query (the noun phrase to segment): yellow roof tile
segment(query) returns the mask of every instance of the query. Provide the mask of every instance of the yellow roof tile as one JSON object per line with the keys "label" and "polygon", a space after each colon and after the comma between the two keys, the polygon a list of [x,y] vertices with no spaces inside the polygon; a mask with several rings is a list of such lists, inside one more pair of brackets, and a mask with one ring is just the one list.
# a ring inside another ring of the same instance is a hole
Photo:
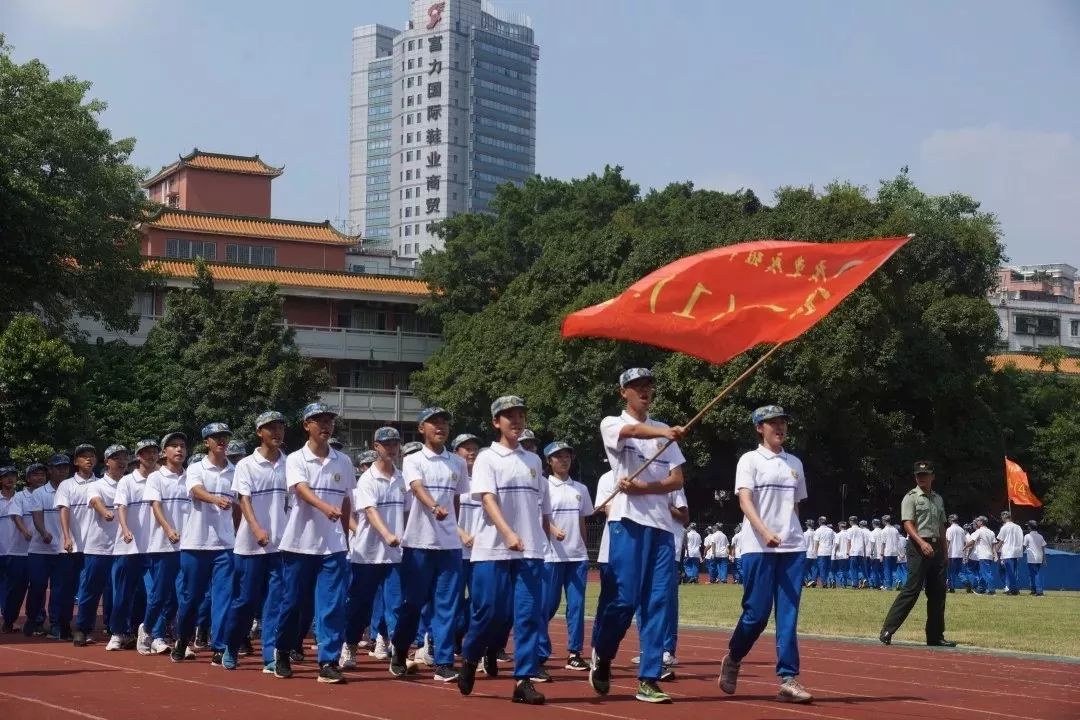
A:
{"label": "yellow roof tile", "polygon": [[267,176],[272,178],[280,176],[284,172],[284,168],[271,166],[260,159],[259,155],[245,156],[208,152],[194,148],[191,153],[181,156],[178,161],[163,167],[150,178],[143,183],[143,187],[149,187],[175,172],[182,167],[223,172]]}
{"label": "yellow roof tile", "polygon": [[[274,283],[282,287],[325,289],[384,294],[407,295],[417,297],[429,295],[428,285],[419,280],[404,278],[395,278],[340,272],[332,272],[283,268],[270,268],[214,263],[206,263],[215,281],[249,283]],[[147,265],[168,277],[190,278],[195,276],[195,266],[193,262],[169,260],[162,261],[148,260]]]}
{"label": "yellow roof tile", "polygon": [[[1014,366],[1017,370],[1031,372],[1054,372],[1053,367],[1048,364],[1043,364],[1041,358],[1037,355],[1014,353],[994,355],[989,358],[995,370],[1001,370],[1008,365]],[[1060,366],[1060,372],[1066,374],[1080,374],[1080,359],[1074,358],[1064,358]]]}
{"label": "yellow roof tile", "polygon": [[360,236],[345,235],[332,227],[328,221],[318,223],[268,218],[204,213],[163,208],[146,220],[146,225],[162,229],[198,233],[313,242],[341,245],[355,245],[361,242]]}

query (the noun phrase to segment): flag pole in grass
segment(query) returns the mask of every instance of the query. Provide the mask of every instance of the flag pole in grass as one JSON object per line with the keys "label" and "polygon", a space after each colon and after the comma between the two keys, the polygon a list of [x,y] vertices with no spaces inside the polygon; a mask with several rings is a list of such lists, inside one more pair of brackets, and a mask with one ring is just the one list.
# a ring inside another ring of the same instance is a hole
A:
{"label": "flag pole in grass", "polygon": [[[711,401],[683,427],[688,431],[709,411],[778,350],[821,320],[914,236],[819,243],[778,240],[761,240],[717,248],[680,259],[645,276],[617,297],[566,316],[562,326],[562,337],[597,337],[638,342],[681,352],[719,365],[763,342],[776,344]],[[632,480],[661,455],[673,441],[669,441],[630,476]],[[622,491],[617,490],[598,507],[604,506]]]}

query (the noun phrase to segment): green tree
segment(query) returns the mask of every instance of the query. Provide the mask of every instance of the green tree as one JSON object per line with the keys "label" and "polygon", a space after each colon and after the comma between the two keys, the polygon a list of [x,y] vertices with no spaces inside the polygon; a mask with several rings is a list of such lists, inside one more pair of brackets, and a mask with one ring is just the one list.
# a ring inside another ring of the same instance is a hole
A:
{"label": "green tree", "polygon": [[[997,319],[984,298],[1003,255],[995,219],[965,195],[927,196],[903,174],[882,183],[873,196],[864,188],[838,183],[817,192],[811,188],[780,188],[771,207],[750,193],[716,193],[679,182],[643,195],[615,167],[573,183],[535,178],[519,188],[500,187],[490,220],[459,216],[445,222],[446,250],[423,257],[422,274],[436,288],[428,309],[443,318],[447,343],[412,380],[422,398],[454,410],[460,430],[488,429],[487,406],[492,397],[513,391],[530,402],[530,424],[546,439],[563,438],[578,446],[579,474],[590,483],[605,468],[597,431],[599,418],[617,410],[616,376],[624,367],[647,363],[658,373],[660,392],[655,414],[671,422],[683,422],[751,363],[755,352],[716,367],[687,356],[637,344],[597,340],[561,340],[558,329],[565,314],[611,297],[649,272],[680,257],[715,247],[765,237],[823,241],[914,233],[914,239],[826,320],[779,354],[705,421],[686,443],[692,504],[703,517],[713,513],[712,490],[732,487],[736,459],[755,442],[747,411],[766,402],[780,402],[797,416],[791,448],[804,457],[813,487],[809,511],[836,515],[840,508],[839,485],[849,485],[848,508],[868,513],[897,509],[900,495],[909,487],[911,462],[926,456],[937,461],[950,509],[979,509],[1002,493],[1001,443],[991,405],[987,356],[997,336]],[[484,234],[485,257],[514,257],[517,248],[528,248],[526,262],[501,276],[479,266],[480,282],[469,271],[472,234]],[[506,235],[494,233],[506,217]]]}
{"label": "green tree", "polygon": [[50,337],[41,321],[33,315],[21,314],[14,316],[0,335],[0,436],[5,444],[15,448],[36,441],[63,447],[72,439],[71,433],[75,425],[72,415],[72,399],[76,394],[84,363],[64,340]]}
{"label": "green tree", "polygon": [[169,292],[163,319],[151,330],[135,374],[137,411],[129,415],[132,420],[115,431],[118,436],[133,438],[177,428],[194,433],[210,421],[228,422],[238,439],[253,440],[255,417],[264,410],[275,409],[293,418],[329,384],[328,374],[298,352],[293,331],[282,326],[282,299],[272,284],[254,284],[235,291],[218,291],[204,262],[198,261],[192,289]]}
{"label": "green tree", "polygon": [[91,84],[69,77],[52,80],[46,67],[36,59],[20,65],[11,59],[11,49],[0,34],[0,267],[4,267],[4,292],[0,300],[0,326],[14,313],[39,310],[53,324],[67,323],[73,314],[86,315],[118,329],[134,329],[138,317],[131,311],[134,293],[151,281],[152,275],[142,269],[136,225],[148,205],[140,188],[141,172],[128,163],[135,142],[131,139],[113,140],[108,130],[98,125],[105,103],[85,98]]}

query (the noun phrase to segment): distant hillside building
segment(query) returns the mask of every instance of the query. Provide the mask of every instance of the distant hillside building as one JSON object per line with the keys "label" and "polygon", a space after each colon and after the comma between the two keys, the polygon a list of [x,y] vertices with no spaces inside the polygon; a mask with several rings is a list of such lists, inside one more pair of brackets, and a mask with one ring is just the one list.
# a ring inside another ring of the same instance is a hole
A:
{"label": "distant hillside building", "polygon": [[1006,350],[1036,352],[1047,346],[1060,346],[1071,352],[1080,353],[1080,278],[1075,267],[1065,264],[1023,265],[998,268],[998,285],[991,293],[989,299],[998,316],[1001,329],[1001,347]]}

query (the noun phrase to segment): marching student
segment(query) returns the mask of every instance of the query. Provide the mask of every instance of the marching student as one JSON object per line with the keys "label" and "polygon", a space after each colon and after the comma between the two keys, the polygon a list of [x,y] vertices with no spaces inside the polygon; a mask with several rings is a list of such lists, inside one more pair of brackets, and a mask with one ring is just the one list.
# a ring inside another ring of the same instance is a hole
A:
{"label": "marching student", "polygon": [[729,542],[728,536],[723,531],[722,524],[717,523],[714,532],[714,544],[715,560],[717,571],[717,582],[721,584],[727,584],[729,559],[728,560]]}
{"label": "marching student", "polygon": [[[34,536],[30,505],[33,491],[45,482],[45,466],[39,463],[29,465],[25,472],[26,486],[21,490],[14,490],[18,471],[13,467],[4,473],[3,480],[11,484],[12,495],[6,506],[4,513],[10,520],[10,538],[7,561],[7,581],[4,592],[0,597],[0,607],[4,621],[0,632],[7,634],[16,631],[15,623],[21,611],[29,583],[28,568],[28,554],[30,543]],[[26,622],[30,627],[34,624],[28,615]]]}
{"label": "marching student", "polygon": [[1006,590],[1007,595],[1019,595],[1019,559],[1023,553],[1023,532],[1019,525],[1011,521],[1011,512],[1003,511],[1000,516],[1003,523],[997,534],[995,546],[999,553],[1004,570]]}
{"label": "marching student", "polygon": [[180,540],[181,580],[177,621],[177,641],[171,653],[172,662],[183,662],[187,648],[195,637],[196,621],[209,594],[211,605],[210,636],[211,664],[221,667],[226,646],[225,621],[231,602],[233,581],[232,560],[235,532],[233,521],[233,493],[234,467],[225,454],[232,432],[225,423],[213,422],[203,427],[201,434],[208,451],[200,461],[191,463],[187,469],[185,484],[190,497],[190,509],[184,523]]}
{"label": "marching student", "polygon": [[849,573],[852,589],[860,589],[868,587],[868,566],[867,559],[869,539],[869,533],[866,529],[866,520],[860,521],[856,516],[850,516],[849,521],[848,548],[849,564]]}
{"label": "marching student", "polygon": [[[672,577],[668,600],[665,606],[665,616],[663,650],[659,680],[664,681],[673,680],[675,676],[672,668],[679,664],[677,656],[679,605],[679,578],[676,563],[676,571]],[[667,495],[669,527],[675,538],[676,543],[689,517],[688,502],[683,487],[671,492]],[[644,626],[640,606],[636,614],[639,629]],[[637,659],[640,665],[640,655]]]}
{"label": "marching student", "polygon": [[[621,493],[612,500],[608,515],[610,538],[610,558],[608,573],[614,592],[608,604],[597,612],[594,649],[595,655],[589,683],[598,695],[607,695],[611,686],[611,664],[636,612],[639,618],[640,660],[636,698],[642,702],[669,703],[672,699],[656,685],[663,671],[663,648],[668,617],[665,607],[670,601],[671,585],[677,581],[675,538],[672,532],[669,494],[683,487],[682,463],[686,462],[676,442],[684,435],[681,427],[670,427],[650,417],[648,413],[655,395],[654,373],[645,368],[633,368],[622,373],[619,380],[620,394],[626,406],[622,415],[605,417],[601,424],[601,434],[608,459]],[[668,442],[672,441],[657,460],[647,467],[632,481],[628,478]]]}
{"label": "marching student", "polygon": [[[147,601],[143,624],[151,637],[151,651],[155,654],[165,653],[173,649],[165,640],[167,626],[178,610],[178,587],[180,583],[180,547],[181,533],[191,508],[191,502],[187,488],[184,462],[187,451],[187,437],[183,432],[173,431],[162,437],[161,445],[164,463],[148,477],[142,495],[142,501],[149,502],[155,523],[152,529],[148,547],[150,583],[147,589]],[[185,658],[194,657],[194,651],[188,647]]]}
{"label": "marching student", "polygon": [[907,543],[902,537],[897,547],[897,570],[895,580],[894,589],[899,591],[906,582],[908,575],[907,552]]}
{"label": "marching student", "polygon": [[306,444],[286,457],[286,479],[290,505],[279,548],[282,553],[284,586],[274,663],[275,678],[287,678],[292,676],[290,652],[299,650],[303,629],[301,622],[303,608],[313,602],[319,666],[318,683],[343,684],[345,679],[338,666],[346,628],[346,599],[349,582],[348,543],[348,525],[351,512],[351,494],[356,486],[355,469],[350,459],[329,446],[337,414],[324,404],[317,402],[304,407],[301,424],[307,436]]}
{"label": "marching student", "polygon": [[686,551],[684,562],[686,581],[689,583],[698,583],[700,573],[701,551],[702,538],[696,529],[696,523],[691,522],[687,528],[685,534],[685,543]]}
{"label": "marching student", "polygon": [[9,586],[20,583],[25,575],[25,561],[21,562],[22,567],[18,571],[14,567],[17,563],[12,562],[14,548],[17,542],[23,539],[13,520],[8,520],[9,516],[22,516],[15,484],[18,477],[18,470],[13,466],[2,466],[0,470],[0,611],[4,617],[3,632],[12,632],[16,616],[9,615],[6,606],[6,601]]}
{"label": "marching student", "polygon": [[731,539],[730,556],[733,569],[733,575],[736,584],[742,584],[743,580],[742,569],[742,549],[740,544],[743,527],[743,523],[738,523],[735,527]]}
{"label": "marching student", "polygon": [[710,525],[706,529],[706,534],[703,538],[704,563],[709,584],[715,584],[717,576],[714,545],[715,527]]}
{"label": "marching student", "polygon": [[[98,479],[92,471],[97,461],[96,449],[92,445],[83,443],[76,447],[73,455],[75,473],[58,486],[54,498],[54,504],[58,511],[62,535],[60,552],[56,561],[65,568],[60,571],[69,576],[64,586],[66,591],[60,601],[66,614],[76,599],[78,589],[83,583],[84,562],[85,558],[84,550],[86,535],[95,513],[89,507],[87,493],[89,486]],[[87,645],[89,641],[84,632],[75,629],[72,635],[73,645],[78,646]],[[70,625],[70,614],[64,625]]]}
{"label": "marching student", "polygon": [[812,519],[807,519],[804,524],[806,528],[803,533],[806,549],[806,560],[804,572],[804,581],[807,588],[812,587],[816,584],[814,578],[814,571],[816,568],[816,560],[817,556],[816,549],[814,522]]}
{"label": "marching student", "polygon": [[223,633],[226,647],[222,657],[222,666],[228,670],[236,669],[241,649],[248,643],[253,619],[259,619],[262,640],[261,650],[264,673],[275,674],[275,652],[280,616],[280,607],[285,591],[283,562],[279,547],[286,522],[286,459],[282,448],[285,432],[285,418],[280,412],[266,410],[256,418],[255,428],[260,444],[251,455],[241,458],[232,473],[232,490],[241,514],[240,522],[236,530],[233,551],[233,585],[235,589],[225,617]]}
{"label": "marching student", "polygon": [[[395,465],[400,451],[401,437],[394,427],[381,427],[374,432],[374,445],[377,458],[358,480],[352,496],[353,515],[349,524],[353,533],[349,553],[351,577],[347,602],[347,625],[345,641],[341,653],[341,667],[347,669],[356,667],[355,657],[362,630],[369,620],[373,629],[392,637],[396,624],[393,610],[400,604],[401,592],[400,565],[402,556],[401,539],[405,527],[404,514],[406,491],[403,477]],[[373,618],[372,611],[376,595],[382,595],[383,617]]]}
{"label": "marching student", "polygon": [[817,522],[818,526],[810,541],[815,546],[816,560],[813,580],[815,584],[819,579],[822,588],[833,587],[832,577],[832,559],[836,538],[835,533],[827,521],[827,516],[820,516]]}
{"label": "marching student", "polygon": [[954,593],[956,588],[960,586],[964,571],[964,557],[967,534],[959,524],[957,514],[950,514],[948,518],[949,525],[946,531],[946,539],[949,567],[948,571],[949,593]]}
{"label": "marching student", "polygon": [[775,603],[777,660],[776,671],[782,681],[776,699],[782,702],[809,703],[813,697],[798,681],[800,666],[797,627],[805,549],[798,517],[798,504],[807,498],[806,476],[801,461],[784,450],[790,416],[778,405],[760,407],[752,413],[751,419],[762,441],[759,447],[741,456],[736,471],[735,488],[748,528],[744,533],[743,567],[745,579],[742,615],[729,641],[729,651],[723,660],[718,683],[723,692],[732,695],[735,691],[741,664],[766,626]]}
{"label": "marching student", "polygon": [[[48,588],[48,610],[49,634],[53,639],[72,640],[70,625],[74,592],[70,586],[75,580],[60,559],[63,541],[58,508],[54,505],[57,488],[70,475],[72,464],[67,455],[57,453],[50,457],[47,470],[48,482],[35,489],[28,504],[30,510],[34,534],[28,549],[28,587],[26,599],[26,611],[27,621],[24,626],[24,635],[41,634],[46,617],[46,591]],[[64,598],[70,599],[65,608]]]}
{"label": "marching student", "polygon": [[464,459],[446,449],[449,433],[450,413],[442,408],[430,407],[420,411],[417,421],[419,434],[425,439],[421,449],[407,456],[403,462],[402,474],[411,493],[402,541],[403,551],[401,564],[402,600],[397,609],[396,626],[391,638],[390,673],[397,678],[413,671],[406,661],[407,650],[416,637],[424,605],[431,601],[433,614],[430,634],[434,642],[435,678],[446,683],[457,680],[453,667],[454,633],[461,596],[461,537],[457,521],[457,497],[469,489],[469,478]]}
{"label": "marching student", "polygon": [[1030,531],[1024,536],[1023,545],[1026,555],[1030,581],[1030,594],[1034,596],[1044,596],[1044,590],[1041,572],[1045,562],[1045,551],[1047,544],[1044,538],[1038,531],[1038,523],[1034,520],[1030,520],[1026,523]]}
{"label": "marching student", "polygon": [[545,664],[553,652],[548,627],[555,615],[565,591],[568,658],[564,667],[569,670],[588,671],[589,665],[582,657],[584,642],[584,608],[588,566],[588,558],[585,542],[585,518],[593,514],[593,503],[587,487],[569,477],[573,458],[573,448],[565,442],[554,442],[547,445],[543,451],[552,471],[546,480],[551,512],[551,520],[544,562],[543,593],[544,621],[541,626],[539,654],[542,678],[546,675]]}
{"label": "marching student", "polygon": [[[114,498],[118,523],[117,534],[113,544],[112,586],[113,602],[109,626],[121,649],[128,645],[132,636],[136,636],[135,648],[139,654],[148,655],[152,653],[151,647],[153,627],[144,624],[148,595],[153,585],[151,570],[151,542],[156,525],[149,500],[143,499],[147,480],[158,468],[159,445],[156,440],[144,439],[135,444],[135,455],[138,465],[119,480]],[[107,650],[115,644],[110,640]]]}
{"label": "marching student", "polygon": [[75,645],[80,646],[93,643],[92,634],[96,622],[98,605],[101,600],[104,622],[111,635],[105,649],[111,651],[121,650],[124,641],[119,632],[109,628],[114,600],[111,581],[114,560],[113,549],[116,537],[115,498],[119,482],[127,468],[129,451],[122,445],[114,444],[105,449],[103,456],[106,466],[105,474],[101,478],[91,482],[86,490],[86,498],[91,515],[84,529],[83,566],[76,598],[77,606]]}
{"label": "marching student", "polygon": [[[615,490],[616,486],[614,471],[608,470],[600,476],[597,482],[597,488],[596,499],[601,505],[594,507],[594,512],[604,515],[603,530],[597,556],[597,564],[601,581],[597,604],[596,616],[600,616],[614,597],[617,590],[617,586],[609,568],[610,540],[609,514],[611,503],[604,504]],[[591,635],[592,661],[595,662],[595,649],[598,639],[598,625],[594,622]]]}
{"label": "marching student", "polygon": [[832,566],[834,578],[832,583],[833,587],[843,588],[848,586],[851,581],[850,564],[850,559],[848,554],[850,530],[846,521],[842,520],[838,522],[838,530],[836,534]]}
{"label": "marching student", "polygon": [[[234,468],[239,461],[248,455],[246,444],[238,440],[230,440],[226,448],[226,457],[229,462],[233,464]],[[235,479],[235,471],[234,473],[234,481]]]}
{"label": "marching student", "polygon": [[[459,495],[458,520],[459,533],[462,545],[462,577],[458,617],[455,628],[455,654],[460,655],[461,645],[468,628],[470,612],[470,601],[467,594],[471,592],[471,549],[475,535],[483,521],[482,505],[467,492]],[[451,444],[451,450],[465,461],[470,478],[475,461],[480,449],[479,438],[471,433],[462,433],[455,437]]]}
{"label": "marching student", "polygon": [[883,525],[880,536],[880,552],[882,560],[882,572],[880,589],[884,590],[893,588],[896,581],[897,569],[897,559],[900,545],[902,544],[900,534],[896,527],[891,522],[891,515],[886,514],[881,517]]}
{"label": "marching student", "polygon": [[876,589],[881,589],[883,582],[883,563],[881,543],[881,520],[877,518],[872,518],[871,522],[872,528],[870,532],[868,545],[869,549],[869,583],[871,588]]}
{"label": "marching student", "polygon": [[551,506],[548,488],[539,456],[518,444],[525,425],[527,408],[523,398],[503,395],[491,405],[492,424],[500,438],[477,456],[469,490],[483,505],[484,520],[474,539],[472,550],[472,611],[470,625],[463,642],[461,670],[457,678],[459,691],[466,696],[472,692],[477,666],[483,654],[499,647],[505,641],[512,625],[514,638],[514,679],[513,702],[534,705],[544,704],[545,698],[532,685],[542,668],[539,663],[543,618],[543,581],[546,544],[545,529],[550,527]]}
{"label": "marching student", "polygon": [[988,519],[984,516],[980,516],[975,519],[975,529],[966,544],[968,548],[973,548],[978,567],[980,580],[986,595],[996,595],[993,573],[994,554],[996,538],[993,532],[986,526]]}

